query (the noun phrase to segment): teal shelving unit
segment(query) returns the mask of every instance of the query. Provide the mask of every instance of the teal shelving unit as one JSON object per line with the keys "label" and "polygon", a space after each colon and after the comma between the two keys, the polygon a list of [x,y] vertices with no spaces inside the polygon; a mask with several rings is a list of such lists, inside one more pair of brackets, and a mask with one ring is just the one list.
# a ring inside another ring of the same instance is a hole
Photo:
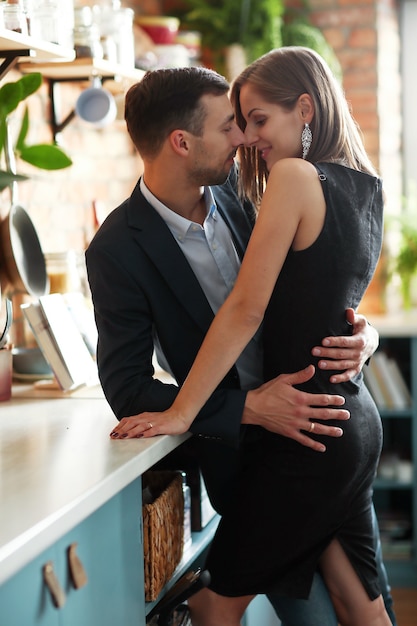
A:
{"label": "teal shelving unit", "polygon": [[393,408],[380,410],[384,431],[384,443],[378,475],[374,485],[374,500],[380,527],[384,559],[390,582],[393,587],[417,587],[417,312],[413,312],[369,318],[380,334],[380,345],[378,349],[395,359],[411,393],[411,402],[407,408],[397,409]]}

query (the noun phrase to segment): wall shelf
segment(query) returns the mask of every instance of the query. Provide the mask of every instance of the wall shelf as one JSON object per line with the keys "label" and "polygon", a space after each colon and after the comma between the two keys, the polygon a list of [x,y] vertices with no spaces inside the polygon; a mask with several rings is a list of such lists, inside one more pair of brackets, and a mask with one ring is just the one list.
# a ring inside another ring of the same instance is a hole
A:
{"label": "wall shelf", "polygon": [[[18,66],[19,71],[23,73],[40,72],[49,84],[49,96],[51,104],[51,118],[50,122],[54,140],[56,142],[58,133],[62,132],[75,116],[74,109],[62,120],[58,121],[55,100],[55,88],[58,83],[67,82],[86,81],[96,77],[113,82],[108,88],[114,93],[120,93],[128,80],[132,84],[141,80],[145,72],[134,68],[128,68],[102,59],[90,58],[75,58],[75,51],[65,49],[60,46],[47,42],[38,41],[10,30],[0,29],[0,59],[4,59],[0,67],[0,79],[13,67]],[[30,62],[23,60],[30,58]]]}
{"label": "wall shelf", "polygon": [[45,78],[57,81],[70,80],[87,80],[94,76],[100,76],[103,78],[111,78],[116,81],[120,81],[126,79],[136,82],[142,79],[145,72],[141,70],[133,68],[126,68],[114,63],[102,59],[88,58],[78,58],[69,62],[54,61],[32,62],[19,62],[19,70],[24,73],[35,72],[41,72]]}
{"label": "wall shelf", "polygon": [[73,49],[67,49],[52,43],[37,40],[33,38],[4,28],[0,28],[0,58],[4,60],[0,66],[0,79],[22,58],[26,58],[30,57],[35,62],[42,60],[58,59],[62,61],[72,61],[75,57],[75,53]]}

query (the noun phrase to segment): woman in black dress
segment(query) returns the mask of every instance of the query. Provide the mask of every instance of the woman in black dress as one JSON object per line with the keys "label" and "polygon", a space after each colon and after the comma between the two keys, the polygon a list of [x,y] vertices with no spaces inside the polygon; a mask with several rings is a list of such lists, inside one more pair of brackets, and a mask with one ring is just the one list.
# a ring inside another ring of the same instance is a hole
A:
{"label": "woman in black dress", "polygon": [[[234,82],[231,97],[238,123],[246,137],[240,156],[243,192],[261,208],[234,290],[216,316],[192,369],[172,408],[162,414],[143,414],[145,431],[149,420],[163,433],[163,424],[178,419],[185,424],[184,431],[259,327],[263,323],[265,379],[313,365],[309,347],[318,344],[323,336],[348,334],[344,311],[350,307],[356,309],[372,277],[380,252],[383,230],[382,184],[367,156],[341,88],[320,56],[307,48],[289,47],[272,51],[249,66]],[[195,626],[236,626],[248,603],[258,593],[274,592],[288,597],[308,598],[315,568],[322,570],[341,625],[384,626],[391,624],[381,598],[373,548],[371,510],[372,486],[382,445],[381,419],[360,375],[351,381],[334,386],[328,382],[332,372],[317,369],[313,378],[301,388],[310,392],[343,394],[351,416],[340,439],[326,440],[327,451],[320,455],[294,441],[252,426],[247,428],[242,453],[239,487],[220,524],[206,565],[212,576],[211,586],[190,601]]]}

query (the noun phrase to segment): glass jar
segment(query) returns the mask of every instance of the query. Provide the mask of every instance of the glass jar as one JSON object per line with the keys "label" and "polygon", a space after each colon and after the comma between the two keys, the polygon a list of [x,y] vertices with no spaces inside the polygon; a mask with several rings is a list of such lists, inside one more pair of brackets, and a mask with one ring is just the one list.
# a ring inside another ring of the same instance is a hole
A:
{"label": "glass jar", "polygon": [[[73,48],[74,9],[72,0],[37,0],[31,3],[30,20],[30,34],[38,39],[56,44],[68,48]],[[23,1],[28,2],[28,0]]]}
{"label": "glass jar", "polygon": [[4,3],[3,4],[3,15],[4,27],[9,30],[20,33],[23,35],[28,35],[26,16],[22,5],[18,2],[9,1]]}
{"label": "glass jar", "polygon": [[103,48],[100,42],[100,33],[97,24],[92,24],[87,26],[78,26],[74,27],[74,49],[77,58],[90,58],[103,59]]}
{"label": "glass jar", "polygon": [[101,45],[103,50],[103,59],[110,61],[108,62],[117,63],[118,61],[118,51],[116,41],[112,35],[101,35],[100,40]]}
{"label": "glass jar", "polygon": [[127,8],[121,8],[114,12],[115,22],[115,35],[114,35],[117,46],[117,51],[118,63],[125,68],[135,68],[135,49],[133,29],[133,25],[134,13],[133,9]]}
{"label": "glass jar", "polygon": [[91,26],[93,22],[93,11],[91,6],[85,5],[80,6],[74,6],[74,28],[85,27]]}
{"label": "glass jar", "polygon": [[[134,68],[135,64],[135,50],[133,28],[134,13],[133,9],[127,8],[117,8],[106,6],[98,6],[94,13],[94,21],[98,25],[102,41],[105,41],[105,53],[110,60],[114,60],[119,64],[126,68]],[[107,46],[110,45],[110,54]]]}
{"label": "glass jar", "polygon": [[47,272],[50,283],[50,293],[63,293],[78,292],[82,289],[80,273],[78,267],[77,253],[73,250],[66,252],[46,253],[45,257]]}
{"label": "glass jar", "polygon": [[58,1],[53,0],[43,0],[35,5],[32,11],[31,28],[31,35],[38,39],[56,44],[60,44],[60,18]]}
{"label": "glass jar", "polygon": [[22,6],[23,10],[26,20],[28,35],[32,35],[32,27],[31,23],[33,11],[33,1],[31,0],[22,0]]}

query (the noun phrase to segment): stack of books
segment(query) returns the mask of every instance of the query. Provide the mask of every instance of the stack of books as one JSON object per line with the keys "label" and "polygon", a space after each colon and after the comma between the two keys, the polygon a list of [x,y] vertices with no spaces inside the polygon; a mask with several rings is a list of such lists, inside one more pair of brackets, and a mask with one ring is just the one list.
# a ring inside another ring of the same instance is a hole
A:
{"label": "stack of books", "polygon": [[365,366],[363,370],[365,382],[379,409],[386,410],[403,410],[411,408],[411,394],[400,368],[396,360],[390,357],[382,350],[378,350],[372,357],[368,366]]}

